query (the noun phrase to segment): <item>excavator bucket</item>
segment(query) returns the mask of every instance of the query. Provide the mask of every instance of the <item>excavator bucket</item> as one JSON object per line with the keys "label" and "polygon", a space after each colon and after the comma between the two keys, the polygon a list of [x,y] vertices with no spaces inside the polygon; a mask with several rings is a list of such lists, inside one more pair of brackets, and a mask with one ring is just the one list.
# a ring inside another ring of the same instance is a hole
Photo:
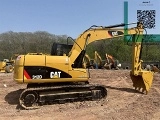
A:
{"label": "excavator bucket", "polygon": [[132,74],[132,71],[130,74],[133,84],[133,87],[135,87],[135,89],[143,92],[143,93],[147,92],[145,93],[148,94],[148,92],[151,87],[153,79],[153,72],[149,71],[142,71],[141,70],[140,75],[136,76]]}

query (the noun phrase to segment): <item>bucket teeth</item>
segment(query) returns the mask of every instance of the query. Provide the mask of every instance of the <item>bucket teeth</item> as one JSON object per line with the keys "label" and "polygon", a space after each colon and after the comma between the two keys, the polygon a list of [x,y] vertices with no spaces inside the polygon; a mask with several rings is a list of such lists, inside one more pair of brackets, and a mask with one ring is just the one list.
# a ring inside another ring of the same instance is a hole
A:
{"label": "bucket teeth", "polygon": [[148,92],[145,88],[139,87],[135,87],[135,91],[136,90],[142,93],[147,94]]}

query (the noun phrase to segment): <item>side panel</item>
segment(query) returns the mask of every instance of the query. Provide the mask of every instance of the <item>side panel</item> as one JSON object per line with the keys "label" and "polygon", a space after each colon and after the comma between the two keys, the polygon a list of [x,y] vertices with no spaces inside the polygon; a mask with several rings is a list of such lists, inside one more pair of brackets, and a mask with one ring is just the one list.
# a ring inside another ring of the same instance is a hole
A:
{"label": "side panel", "polygon": [[51,68],[53,67],[39,66],[24,66],[24,78],[26,79],[23,79],[27,82],[28,80],[35,79],[42,79],[40,80],[47,79],[52,79],[50,80],[54,81],[54,79],[59,78],[71,78],[71,76],[67,73],[59,69]]}
{"label": "side panel", "polygon": [[68,57],[66,56],[55,56],[39,55],[27,55],[29,56],[25,56],[24,67],[24,82],[27,83],[41,83],[54,82],[58,82],[65,81],[62,79],[67,79],[72,77],[72,76],[68,74]]}
{"label": "side panel", "polygon": [[[39,76],[39,73],[38,72],[42,70],[40,69],[46,66],[46,56],[44,55],[25,55],[24,60],[24,66],[23,75],[23,79],[24,81],[22,82],[26,82],[27,79],[32,79],[32,75],[33,74],[38,74]],[[27,68],[29,68],[27,70],[32,71],[29,73],[32,73],[32,74],[29,74],[28,71],[26,71],[26,67]],[[35,69],[36,66],[37,69]],[[35,72],[32,72],[33,70]],[[38,79],[38,76],[37,77]]]}
{"label": "side panel", "polygon": [[46,55],[25,55],[24,60],[24,66],[46,66]]}
{"label": "side panel", "polygon": [[56,56],[38,55],[23,55],[16,60],[14,76],[14,78],[17,82],[22,83],[43,83],[62,82],[75,82],[84,81],[88,81],[88,71],[87,73],[86,69],[73,69],[69,70],[69,60],[67,56]]}

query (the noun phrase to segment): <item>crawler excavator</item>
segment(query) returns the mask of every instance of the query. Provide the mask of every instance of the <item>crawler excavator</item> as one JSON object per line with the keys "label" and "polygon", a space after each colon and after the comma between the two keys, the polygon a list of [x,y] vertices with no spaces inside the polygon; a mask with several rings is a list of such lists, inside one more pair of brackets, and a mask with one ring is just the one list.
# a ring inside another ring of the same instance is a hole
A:
{"label": "crawler excavator", "polygon": [[88,54],[85,54],[83,61],[83,68],[94,69],[94,60],[92,60]]}
{"label": "crawler excavator", "polygon": [[35,55],[19,55],[16,60],[15,64],[14,75],[14,80],[19,83],[27,84],[27,88],[20,94],[19,102],[22,107],[26,109],[32,109],[36,108],[40,105],[51,103],[61,103],[73,101],[96,100],[102,99],[107,96],[107,92],[106,88],[102,85],[89,84],[90,77],[89,70],[83,68],[83,59],[85,55],[86,48],[89,43],[100,40],[107,40],[111,38],[129,35],[133,36],[132,37],[132,45],[133,49],[132,54],[133,54],[132,63],[132,69],[130,73],[131,78],[133,82],[133,86],[136,90],[140,90],[142,88],[142,92],[147,93],[151,86],[153,78],[153,72],[149,71],[142,70],[141,65],[142,60],[140,60],[141,46],[143,35],[143,25],[138,23],[136,27],[125,29],[124,30],[124,26],[130,24],[122,24],[107,26],[93,26],[86,30],[75,40],[72,48],[68,55],[64,56],[44,55],[45,54]]}
{"label": "crawler excavator", "polygon": [[95,66],[95,68],[100,69],[102,69],[104,65],[104,60],[102,60],[102,59],[98,52],[96,50],[95,52],[94,60]]}
{"label": "crawler excavator", "polygon": [[113,69],[118,70],[121,66],[121,65],[118,60],[117,60],[112,56],[106,53],[106,63],[104,64],[104,68],[109,69]]}

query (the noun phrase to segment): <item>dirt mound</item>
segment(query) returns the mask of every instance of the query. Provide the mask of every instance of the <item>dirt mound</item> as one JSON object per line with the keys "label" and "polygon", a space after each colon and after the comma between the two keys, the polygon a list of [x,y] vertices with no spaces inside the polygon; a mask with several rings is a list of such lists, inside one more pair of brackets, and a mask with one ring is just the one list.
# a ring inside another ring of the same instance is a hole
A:
{"label": "dirt mound", "polygon": [[27,86],[24,84],[18,84],[13,81],[13,77],[12,73],[0,73],[0,103],[1,107],[0,108],[0,118],[1,120],[5,119],[10,120],[16,119],[17,120],[27,120],[29,119],[34,120],[38,120],[43,118],[47,120],[54,120],[52,119],[61,120],[66,120],[70,119],[82,120],[121,120],[123,119],[128,120],[156,120],[160,119],[160,74],[155,73],[152,87],[150,90],[148,96],[135,91],[132,86],[132,82],[129,75],[129,70],[90,70],[91,80],[90,78],[90,83],[101,84],[105,86],[108,91],[108,95],[106,99],[98,101],[92,101],[78,102],[62,104],[46,105],[42,106],[38,109],[32,110],[22,110],[18,104],[18,100],[19,96],[22,91]]}

